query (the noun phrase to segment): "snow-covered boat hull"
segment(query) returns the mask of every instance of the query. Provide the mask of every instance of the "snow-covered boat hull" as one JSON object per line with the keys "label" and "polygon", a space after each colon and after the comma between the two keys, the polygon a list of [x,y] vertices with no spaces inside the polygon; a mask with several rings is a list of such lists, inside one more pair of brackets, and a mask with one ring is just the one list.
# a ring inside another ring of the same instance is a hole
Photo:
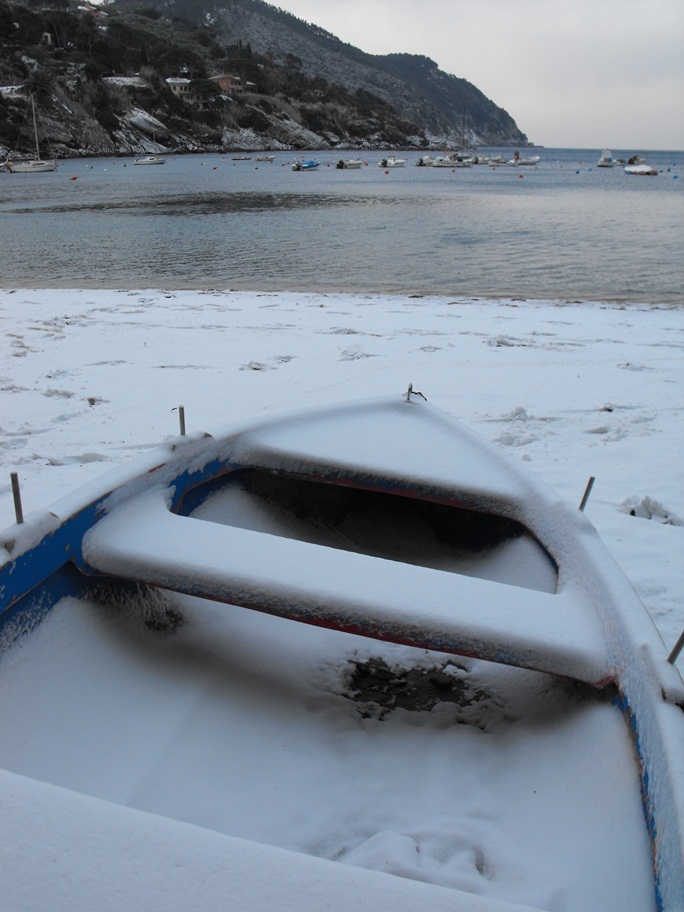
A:
{"label": "snow-covered boat hull", "polygon": [[[139,592],[173,592],[324,628],[448,656],[464,656],[578,683],[608,694],[625,718],[640,770],[645,816],[652,851],[655,906],[674,910],[684,887],[681,751],[684,686],[640,601],[606,551],[588,520],[490,445],[425,402],[410,395],[405,399],[359,402],[270,419],[219,434],[181,436],[0,536],[7,557],[0,569],[3,641],[9,653],[64,599],[129,601]],[[306,883],[314,868],[329,885],[340,880],[339,866],[328,876],[325,862],[296,855],[302,883],[293,875],[292,893],[305,908],[316,902]],[[397,908],[398,885],[369,874],[360,890],[377,890],[378,908]],[[420,906],[441,909],[441,888],[409,880],[405,895]],[[504,910],[509,904],[448,890],[463,909]],[[276,870],[288,860],[262,846],[254,854]],[[192,844],[205,838],[204,831],[184,833]],[[32,791],[8,775],[8,788]]]}

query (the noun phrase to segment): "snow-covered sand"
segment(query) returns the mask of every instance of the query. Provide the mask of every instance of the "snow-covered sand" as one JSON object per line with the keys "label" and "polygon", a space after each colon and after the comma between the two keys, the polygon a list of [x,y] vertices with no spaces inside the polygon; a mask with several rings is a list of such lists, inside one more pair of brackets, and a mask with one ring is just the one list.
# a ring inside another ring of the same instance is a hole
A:
{"label": "snow-covered sand", "polygon": [[[440,886],[469,891],[458,908],[477,909],[474,897],[511,899],[560,912],[583,912],[601,897],[601,909],[642,909],[650,902],[649,871],[638,867],[640,803],[632,772],[602,765],[602,739],[622,738],[613,708],[576,703],[561,691],[538,694],[529,673],[502,668],[494,675],[507,699],[488,708],[518,722],[485,736],[476,726],[454,726],[448,708],[407,719],[362,720],[346,705],[332,709],[313,687],[327,676],[331,693],[338,687],[334,634],[244,612],[227,617],[225,608],[189,602],[183,642],[141,640],[124,617],[118,623],[76,601],[31,634],[31,665],[14,649],[3,668],[11,698],[0,694],[0,711],[9,730],[26,733],[3,746],[3,831],[13,909],[27,909],[42,894],[58,909],[116,909],[122,879],[140,907],[284,909],[289,900],[266,884],[259,899],[241,897],[224,873],[226,852],[244,868],[260,864],[241,842],[226,843],[225,833],[280,847],[260,850],[264,862],[295,880],[321,879],[320,909],[449,908],[453,902]],[[0,485],[0,527],[14,521],[9,472],[20,475],[25,513],[40,509],[106,470],[178,433],[177,405],[184,405],[187,430],[205,430],[298,407],[403,392],[410,382],[430,400],[525,462],[571,503],[579,503],[589,475],[597,477],[586,512],[646,604],[668,647],[684,626],[682,423],[684,309],[580,303],[240,292],[0,291],[0,444],[5,478]],[[381,897],[362,871],[341,877],[277,853],[285,848],[402,876],[403,892],[392,882]],[[125,806],[117,810],[63,790],[37,790],[16,772]],[[32,853],[47,852],[54,870],[36,887]],[[619,803],[634,823],[629,840],[605,810]],[[581,777],[584,800],[568,810],[566,782]],[[266,709],[260,695],[271,681],[285,689]],[[407,877],[433,884],[434,893],[417,894]],[[565,820],[552,845],[544,821]],[[463,770],[443,792],[444,771]],[[26,842],[26,820],[33,815],[37,832]],[[567,877],[578,886],[571,898],[561,887]],[[64,813],[79,824],[63,833]],[[92,883],[93,866],[110,870]],[[200,884],[193,892],[177,869]],[[529,817],[529,798],[535,794],[536,816]]]}
{"label": "snow-covered sand", "polygon": [[4,478],[0,478],[0,528],[15,521],[9,473],[19,473],[25,513],[42,508],[74,488],[178,432],[178,405],[184,406],[188,430],[206,430],[292,408],[403,392],[411,381],[432,402],[525,462],[570,502],[579,503],[589,476],[597,477],[586,512],[650,610],[666,642],[675,642],[684,624],[681,595],[684,590],[684,420],[684,310],[676,308],[506,300],[172,291],[0,291],[0,456]]}

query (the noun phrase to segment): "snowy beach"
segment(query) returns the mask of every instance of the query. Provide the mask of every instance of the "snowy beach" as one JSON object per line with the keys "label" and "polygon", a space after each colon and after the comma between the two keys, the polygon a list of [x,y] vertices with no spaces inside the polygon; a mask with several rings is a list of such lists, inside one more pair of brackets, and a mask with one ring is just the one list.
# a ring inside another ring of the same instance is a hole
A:
{"label": "snowy beach", "polygon": [[188,430],[206,430],[294,408],[404,392],[410,382],[431,401],[526,463],[570,502],[579,503],[589,476],[597,478],[586,512],[647,605],[667,644],[675,641],[684,624],[681,594],[684,589],[683,389],[684,309],[668,307],[546,301],[205,291],[89,291],[84,290],[0,291],[2,405],[0,427],[3,478],[0,482],[0,524],[6,528],[14,519],[9,473],[19,474],[25,513],[42,508],[83,483],[178,433],[178,405],[184,405]]}
{"label": "snowy beach", "polygon": [[[3,890],[15,910],[29,910],[37,895],[60,910],[118,909],[121,884],[127,883],[139,909],[294,909],[272,883],[247,902],[223,872],[226,855],[258,877],[262,860],[291,884],[301,878],[319,883],[320,909],[453,908],[453,889],[464,912],[478,910],[478,895],[511,910],[510,900],[558,912],[646,910],[653,899],[648,854],[633,770],[607,766],[602,745],[628,737],[614,709],[535,682],[534,673],[500,667],[481,719],[454,726],[451,707],[364,720],[339,698],[337,635],[242,611],[227,615],[223,607],[187,604],[188,625],[177,642],[137,635],[127,618],[112,619],[74,601],[3,659],[0,710],[9,738],[0,761],[8,877]],[[205,431],[298,408],[404,393],[410,383],[434,404],[525,463],[571,504],[579,503],[590,475],[596,478],[586,512],[647,607],[668,649],[684,627],[682,362],[684,310],[674,307],[568,301],[208,291],[1,290],[0,524],[14,522],[10,472],[18,472],[26,515],[179,433],[178,407],[183,405],[188,432]],[[35,855],[45,852],[55,869],[35,884]],[[627,834],[608,809],[618,802],[631,822]],[[341,862],[328,868],[303,863],[302,854]],[[381,891],[365,869],[393,874]],[[535,815],[528,819],[522,797],[535,795]],[[582,779],[579,790],[568,807],[568,783]],[[330,692],[324,699],[311,685],[324,680]],[[384,656],[401,656],[408,647],[385,647]],[[270,687],[272,707],[266,715],[262,697]],[[65,813],[75,824],[67,834],[61,828]],[[365,641],[359,641],[359,655],[374,654]],[[36,790],[30,778],[57,785]],[[546,838],[556,819],[564,825]]]}

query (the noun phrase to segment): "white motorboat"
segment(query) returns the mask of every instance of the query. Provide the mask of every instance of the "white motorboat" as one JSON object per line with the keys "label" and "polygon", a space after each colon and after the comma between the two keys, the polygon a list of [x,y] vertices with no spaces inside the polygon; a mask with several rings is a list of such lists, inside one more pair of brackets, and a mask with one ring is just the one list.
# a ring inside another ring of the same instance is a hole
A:
{"label": "white motorboat", "polygon": [[532,156],[520,156],[517,151],[512,159],[507,163],[512,166],[536,166],[540,160],[540,155]]}
{"label": "white motorboat", "polygon": [[349,169],[356,170],[361,168],[363,164],[362,159],[340,159],[336,164],[336,168],[341,170],[344,169]]}
{"label": "white motorboat", "polygon": [[458,168],[464,168],[471,167],[474,160],[469,157],[462,157],[457,154],[448,155],[435,157],[432,163],[432,167],[443,168],[449,168],[453,169]]}
{"label": "white motorboat", "polygon": [[604,149],[597,163],[597,167],[604,168],[613,168],[617,163],[610,150]]}
{"label": "white motorboat", "polygon": [[404,167],[406,163],[406,159],[398,158],[393,156],[389,156],[382,159],[378,162],[378,166],[385,169],[396,168],[400,168]]}
{"label": "white motorboat", "polygon": [[166,159],[155,155],[148,155],[140,158],[136,158],[133,163],[135,165],[162,165],[166,163]]}

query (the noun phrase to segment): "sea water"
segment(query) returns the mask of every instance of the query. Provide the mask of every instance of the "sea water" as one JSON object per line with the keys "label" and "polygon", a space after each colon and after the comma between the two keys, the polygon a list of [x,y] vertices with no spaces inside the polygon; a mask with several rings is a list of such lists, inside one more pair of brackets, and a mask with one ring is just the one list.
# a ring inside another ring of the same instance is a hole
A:
{"label": "sea water", "polygon": [[165,165],[140,167],[123,158],[66,160],[54,174],[0,174],[0,282],[6,287],[215,288],[459,295],[682,303],[684,232],[684,152],[656,152],[643,155],[660,173],[655,177],[628,176],[621,167],[597,168],[600,151],[538,149],[538,166],[447,168],[416,167],[418,153],[407,153],[405,167],[389,169],[379,166],[383,153],[365,153],[361,170],[340,170],[334,165],[349,152],[307,153],[321,163],[315,172],[292,172],[291,164],[302,155],[281,151],[272,162],[237,160],[230,155],[167,156]]}

